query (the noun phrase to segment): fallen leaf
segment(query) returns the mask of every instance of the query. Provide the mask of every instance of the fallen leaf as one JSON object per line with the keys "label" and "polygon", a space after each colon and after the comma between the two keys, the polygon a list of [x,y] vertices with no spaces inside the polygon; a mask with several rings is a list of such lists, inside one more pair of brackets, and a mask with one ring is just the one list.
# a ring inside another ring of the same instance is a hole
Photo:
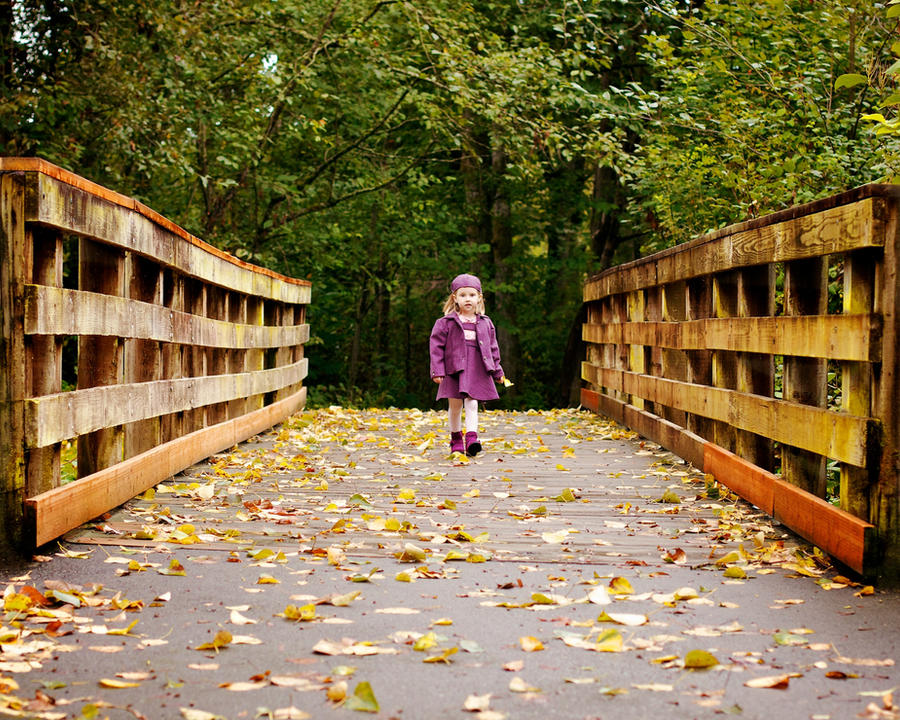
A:
{"label": "fallen leaf", "polygon": [[357,711],[375,713],[379,712],[379,705],[369,682],[364,681],[359,683],[354,690],[353,694],[347,697],[344,704],[346,708]]}
{"label": "fallen leaf", "polygon": [[703,650],[696,649],[690,651],[685,655],[684,662],[684,667],[688,669],[706,669],[718,665],[719,661],[710,653]]}
{"label": "fallen leaf", "polygon": [[217,652],[221,649],[227,647],[232,642],[233,636],[227,630],[221,630],[216,633],[212,642],[202,644],[194,649],[199,650],[213,650]]}
{"label": "fallen leaf", "polygon": [[136,688],[142,685],[138,682],[132,682],[123,680],[119,680],[107,678],[103,678],[99,680],[99,685],[102,687],[112,689],[119,689]]}
{"label": "fallen leaf", "polygon": [[540,692],[539,688],[532,686],[527,683],[519,676],[515,676],[511,680],[507,688],[512,692],[519,693],[536,692]]}
{"label": "fallen leaf", "polygon": [[788,689],[790,677],[802,677],[797,672],[783,675],[759,677],[751,679],[745,682],[744,685],[751,688],[772,689]]}
{"label": "fallen leaf", "polygon": [[625,595],[632,594],[634,591],[630,581],[624,577],[619,576],[612,578],[609,584],[610,592],[616,595]]}
{"label": "fallen leaf", "polygon": [[525,652],[534,652],[544,650],[544,645],[540,640],[532,636],[524,636],[519,638],[520,645]]}
{"label": "fallen leaf", "polygon": [[345,681],[340,681],[333,684],[326,691],[327,698],[334,703],[339,703],[344,701],[347,695],[348,687],[348,683]]}
{"label": "fallen leaf", "polygon": [[471,712],[480,712],[488,709],[492,695],[491,692],[483,695],[469,695],[464,702],[464,710]]}

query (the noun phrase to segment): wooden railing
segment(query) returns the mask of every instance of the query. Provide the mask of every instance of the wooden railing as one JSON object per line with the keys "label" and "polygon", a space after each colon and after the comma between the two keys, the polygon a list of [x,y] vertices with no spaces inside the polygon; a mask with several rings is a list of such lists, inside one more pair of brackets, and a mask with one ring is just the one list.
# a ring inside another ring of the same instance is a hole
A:
{"label": "wooden railing", "polygon": [[[900,563],[900,512],[898,506],[900,387],[897,376],[898,272],[898,187],[871,185],[834,197],[719,230],[658,254],[602,272],[585,282],[587,358],[582,367],[584,405],[612,417],[682,456],[857,572],[896,579]],[[839,494],[839,508],[825,499],[830,478],[831,492]]]}
{"label": "wooden railing", "polygon": [[[243,262],[204,243],[140,203],[37,159],[1,158],[0,165],[0,345],[4,365],[0,377],[0,479],[3,496],[2,515],[6,539],[19,546],[38,546],[114,507],[173,474],[284,419],[304,404],[307,364],[302,347],[309,334],[306,316],[310,285]],[[64,391],[64,375],[70,376],[70,390]]]}

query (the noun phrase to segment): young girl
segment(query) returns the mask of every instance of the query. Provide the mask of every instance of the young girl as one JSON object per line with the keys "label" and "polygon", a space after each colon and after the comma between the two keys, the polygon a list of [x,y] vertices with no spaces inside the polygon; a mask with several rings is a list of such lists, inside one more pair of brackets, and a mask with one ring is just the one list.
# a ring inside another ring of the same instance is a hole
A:
{"label": "young girl", "polygon": [[[478,402],[499,398],[494,382],[502,382],[504,378],[494,325],[484,313],[484,305],[480,280],[472,274],[460,274],[450,284],[451,293],[443,307],[444,315],[435,322],[430,339],[431,376],[438,385],[437,399],[447,398],[449,403],[450,452],[463,452],[470,457],[476,455],[482,448],[477,436],[478,420]],[[464,439],[462,432],[462,411],[464,406],[465,412],[466,433]]]}

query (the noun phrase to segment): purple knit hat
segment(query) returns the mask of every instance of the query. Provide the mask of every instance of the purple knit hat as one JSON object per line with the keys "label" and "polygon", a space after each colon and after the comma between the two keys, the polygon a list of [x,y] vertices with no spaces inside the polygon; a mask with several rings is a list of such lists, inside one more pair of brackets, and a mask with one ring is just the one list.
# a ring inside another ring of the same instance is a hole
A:
{"label": "purple knit hat", "polygon": [[451,292],[455,292],[461,288],[466,287],[475,288],[480,294],[482,291],[481,282],[476,276],[469,274],[461,274],[453,279],[450,286]]}

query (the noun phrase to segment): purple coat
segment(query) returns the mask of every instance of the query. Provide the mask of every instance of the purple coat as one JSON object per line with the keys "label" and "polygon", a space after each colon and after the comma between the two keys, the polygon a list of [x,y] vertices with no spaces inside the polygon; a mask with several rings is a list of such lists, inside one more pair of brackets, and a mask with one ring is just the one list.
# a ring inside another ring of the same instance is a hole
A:
{"label": "purple coat", "polygon": [[[466,365],[466,344],[461,321],[457,313],[453,313],[440,318],[435,322],[430,339],[430,361],[432,377],[444,377],[464,370]],[[497,381],[504,376],[500,361],[500,354],[494,325],[488,316],[480,314],[476,316],[476,336],[485,370]]]}

